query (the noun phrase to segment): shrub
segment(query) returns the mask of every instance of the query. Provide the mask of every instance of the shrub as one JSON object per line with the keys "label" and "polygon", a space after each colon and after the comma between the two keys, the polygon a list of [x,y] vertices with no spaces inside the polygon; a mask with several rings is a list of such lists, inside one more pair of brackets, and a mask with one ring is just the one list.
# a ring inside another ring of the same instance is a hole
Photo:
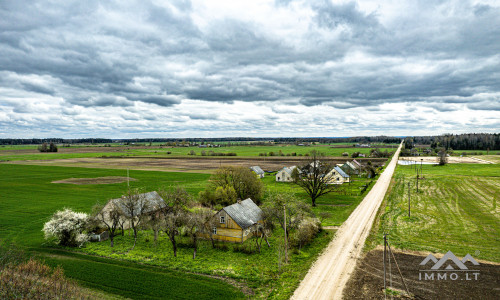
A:
{"label": "shrub", "polygon": [[62,211],[57,211],[48,222],[44,223],[43,231],[45,235],[45,239],[55,239],[59,245],[70,246],[76,246],[80,247],[88,241],[89,239],[87,234],[82,233],[89,220],[89,216],[84,213],[73,212],[71,209],[65,209]]}
{"label": "shrub", "polygon": [[343,151],[342,156],[349,156],[349,153],[348,152],[344,152]]}
{"label": "shrub", "polygon": [[321,224],[318,218],[304,218],[301,222],[296,230],[292,233],[291,240],[292,245],[299,248],[299,250],[303,246],[311,242],[314,238],[321,228]]}
{"label": "shrub", "polygon": [[63,272],[62,268],[58,267],[56,269],[52,269],[46,265],[31,258],[29,261],[16,265],[10,265],[0,270],[0,299],[98,299],[95,297],[90,297],[84,293],[80,287],[73,282],[66,279]]}

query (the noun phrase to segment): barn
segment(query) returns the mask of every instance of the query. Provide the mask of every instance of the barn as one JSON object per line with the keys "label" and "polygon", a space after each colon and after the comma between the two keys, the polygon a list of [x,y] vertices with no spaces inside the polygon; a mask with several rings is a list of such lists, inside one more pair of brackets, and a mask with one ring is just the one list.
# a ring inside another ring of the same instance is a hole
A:
{"label": "barn", "polygon": [[257,231],[259,226],[263,224],[262,215],[262,211],[250,198],[225,207],[215,214],[217,226],[213,227],[213,238],[217,240],[242,243],[246,240],[254,235]]}

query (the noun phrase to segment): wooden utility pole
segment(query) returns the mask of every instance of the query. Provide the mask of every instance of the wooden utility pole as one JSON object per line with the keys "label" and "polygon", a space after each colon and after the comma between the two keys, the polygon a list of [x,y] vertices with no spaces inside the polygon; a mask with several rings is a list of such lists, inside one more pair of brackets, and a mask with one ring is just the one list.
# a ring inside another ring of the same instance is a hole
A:
{"label": "wooden utility pole", "polygon": [[385,232],[384,235],[384,246],[383,259],[384,277],[384,295],[386,292],[386,250],[387,240]]}
{"label": "wooden utility pole", "polygon": [[410,182],[408,182],[408,210],[409,208],[408,214],[409,218],[411,217],[411,213],[410,198]]}
{"label": "wooden utility pole", "polygon": [[284,211],[284,230],[285,246],[285,263],[288,263],[287,248],[288,248],[287,243],[287,239],[286,222],[286,208],[285,204],[283,205]]}
{"label": "wooden utility pole", "polygon": [[419,178],[418,169],[417,170],[416,185],[416,190],[418,194],[418,182]]}
{"label": "wooden utility pole", "polygon": [[127,167],[127,186],[129,189],[129,170]]}

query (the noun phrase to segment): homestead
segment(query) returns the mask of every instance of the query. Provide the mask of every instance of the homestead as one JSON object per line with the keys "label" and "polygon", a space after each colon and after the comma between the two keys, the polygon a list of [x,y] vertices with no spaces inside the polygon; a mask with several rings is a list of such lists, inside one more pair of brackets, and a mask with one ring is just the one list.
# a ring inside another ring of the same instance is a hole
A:
{"label": "homestead", "polygon": [[293,181],[293,177],[292,176],[293,170],[297,168],[296,166],[293,166],[289,167],[285,167],[276,173],[276,181],[279,182],[291,182]]}
{"label": "homestead", "polygon": [[253,236],[258,229],[259,226],[263,224],[262,215],[262,211],[250,198],[225,207],[215,214],[216,224],[217,224],[213,229],[213,238],[217,240],[242,243],[249,238]]}
{"label": "homestead", "polygon": [[344,182],[348,182],[350,181],[350,177],[338,166],[334,167],[326,176],[328,176],[330,179],[328,183],[331,184],[343,184]]}

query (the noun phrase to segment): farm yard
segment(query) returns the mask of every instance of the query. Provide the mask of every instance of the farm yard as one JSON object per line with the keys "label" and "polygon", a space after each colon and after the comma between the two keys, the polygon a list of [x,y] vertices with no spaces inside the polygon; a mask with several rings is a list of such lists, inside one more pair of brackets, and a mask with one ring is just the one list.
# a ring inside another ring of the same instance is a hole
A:
{"label": "farm yard", "polygon": [[[418,297],[425,298],[457,299],[469,296],[474,298],[489,299],[498,298],[499,293],[500,264],[500,209],[498,203],[500,192],[500,168],[490,164],[448,164],[443,166],[423,165],[423,179],[419,180],[419,191],[416,192],[414,166],[398,166],[388,193],[379,212],[379,219],[375,224],[365,247],[366,255],[360,262],[357,269],[348,286],[346,297],[378,299],[382,297],[383,277],[382,254],[383,234],[387,232],[389,242],[395,251],[399,266],[409,286],[410,292]],[[419,263],[430,253],[435,253],[438,258],[448,251],[452,251],[458,258],[470,254],[480,262],[480,282],[423,282],[418,279]],[[393,274],[396,290],[404,289],[397,274]],[[410,183],[411,217],[408,217],[408,183],[410,179]]]}
{"label": "farm yard", "polygon": [[[279,260],[284,231],[277,229],[269,237],[270,247],[264,244],[260,253],[256,251],[254,239],[241,244],[219,244],[213,249],[209,241],[200,241],[196,260],[192,260],[192,249],[188,237],[179,237],[178,257],[174,258],[166,235],[161,232],[157,246],[153,242],[152,232],[145,230],[139,231],[137,246],[133,251],[127,252],[134,242],[130,231],[115,237],[115,246],[113,250],[109,247],[109,242],[91,243],[80,249],[58,247],[44,241],[41,229],[55,211],[66,207],[88,213],[96,202],[105,203],[108,199],[121,197],[127,189],[126,168],[130,170],[130,188],[138,187],[147,191],[182,186],[194,197],[206,187],[211,172],[222,165],[234,165],[247,166],[260,164],[267,170],[275,171],[286,165],[297,164],[302,160],[298,158],[271,157],[243,159],[187,157],[183,159],[123,158],[118,159],[90,157],[31,161],[24,160],[3,162],[0,166],[2,196],[0,226],[0,238],[4,244],[12,244],[41,258],[51,266],[63,266],[66,275],[76,280],[86,287],[102,290],[110,297],[149,298],[176,297],[180,290],[163,287],[154,288],[139,297],[139,287],[129,282],[137,270],[145,281],[170,281],[183,289],[194,290],[193,286],[204,286],[196,291],[196,298],[237,298],[241,297],[285,299],[289,297],[317,256],[335,235],[335,229],[322,230],[311,243],[289,253],[289,263],[284,265]],[[325,213],[321,219],[324,226],[338,226],[345,220],[371,187],[373,179],[354,178],[351,183],[339,186],[337,192],[320,197],[313,212],[318,215]],[[309,206],[310,201],[304,191],[292,183],[275,182],[274,173],[269,173],[262,180],[268,192],[284,193],[294,195]],[[107,275],[94,277],[88,276],[83,270]],[[339,163],[347,159],[331,157],[332,162]],[[386,159],[371,159],[377,164],[383,164]],[[156,166],[161,171],[143,171],[139,169],[154,170]],[[214,288],[204,288],[210,284]],[[177,284],[178,280],[186,283]],[[164,162],[171,163],[165,167]]]}

